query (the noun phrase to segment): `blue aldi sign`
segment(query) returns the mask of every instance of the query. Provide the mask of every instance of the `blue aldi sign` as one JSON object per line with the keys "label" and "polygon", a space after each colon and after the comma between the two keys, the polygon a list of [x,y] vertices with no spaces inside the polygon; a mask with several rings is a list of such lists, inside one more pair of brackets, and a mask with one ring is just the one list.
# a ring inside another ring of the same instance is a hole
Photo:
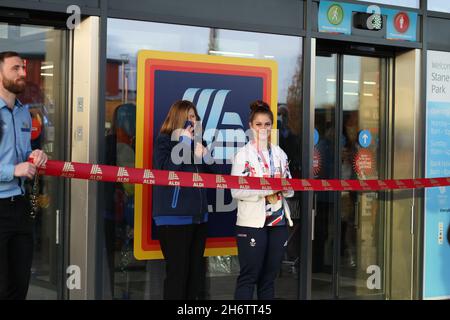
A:
{"label": "blue aldi sign", "polygon": [[228,75],[205,73],[181,72],[160,70],[155,72],[155,107],[153,131],[155,139],[171,105],[175,100],[180,99],[192,101],[196,106],[203,125],[204,134],[203,139],[211,146],[212,142],[216,141],[217,146],[214,147],[214,157],[217,162],[224,163],[234,155],[236,146],[229,144],[235,142],[239,144],[245,143],[245,131],[248,127],[249,102],[263,98],[263,81],[260,77],[254,76]]}
{"label": "blue aldi sign", "polygon": [[[277,66],[275,61],[211,56],[207,55],[151,51],[141,51],[138,56],[138,88],[136,142],[136,168],[152,168],[153,144],[173,102],[180,99],[192,101],[197,107],[203,128],[203,138],[212,150],[215,161],[221,165],[223,173],[229,173],[231,168],[230,161],[237,149],[246,143],[246,131],[248,127],[249,103],[257,99],[269,102],[276,116],[277,100]],[[236,218],[236,204],[232,199],[229,190],[208,189],[209,220],[208,225],[208,236],[205,255],[209,256],[233,254],[237,253],[234,233]],[[162,254],[153,228],[152,211],[152,195],[152,188],[148,185],[136,185],[135,198],[135,231],[134,252],[137,259],[162,259]]]}

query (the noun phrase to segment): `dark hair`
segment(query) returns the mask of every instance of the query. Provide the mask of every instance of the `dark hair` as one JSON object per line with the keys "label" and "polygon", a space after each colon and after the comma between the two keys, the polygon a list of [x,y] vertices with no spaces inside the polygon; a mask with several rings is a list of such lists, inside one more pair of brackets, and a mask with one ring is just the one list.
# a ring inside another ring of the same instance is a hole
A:
{"label": "dark hair", "polygon": [[[0,52],[0,66],[3,64],[5,59],[11,57],[20,57],[20,56],[17,52],[11,51],[2,51],[4,52]],[[3,132],[3,127],[2,122],[0,117],[0,143],[2,138]]]}
{"label": "dark hair", "polygon": [[261,100],[256,100],[250,104],[250,108],[251,110],[249,118],[249,123],[253,122],[254,117],[258,114],[264,114],[268,115],[271,120],[272,124],[274,118],[273,113],[271,110],[269,105],[265,102]]}
{"label": "dark hair", "polygon": [[3,51],[5,52],[0,52],[0,64],[4,63],[4,61],[6,58],[15,57],[20,57],[20,56],[17,52],[11,51]]}

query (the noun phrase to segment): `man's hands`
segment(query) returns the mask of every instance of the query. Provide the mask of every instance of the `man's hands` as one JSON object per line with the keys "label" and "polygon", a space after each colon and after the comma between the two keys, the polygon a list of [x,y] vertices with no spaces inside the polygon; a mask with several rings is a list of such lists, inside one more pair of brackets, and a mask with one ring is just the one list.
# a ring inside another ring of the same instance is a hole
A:
{"label": "man's hands", "polygon": [[48,158],[46,154],[41,150],[35,150],[30,154],[30,158],[32,158],[33,162],[34,163],[27,162],[23,162],[16,165],[14,169],[14,176],[17,177],[26,177],[30,179],[32,179],[36,173],[37,168],[43,165],[47,162]]}
{"label": "man's hands", "polygon": [[28,162],[24,162],[16,165],[14,169],[14,176],[17,177],[26,177],[30,179],[32,179],[36,172],[36,166],[33,164]]}
{"label": "man's hands", "polygon": [[41,150],[37,149],[33,151],[32,152],[29,157],[33,159],[33,163],[36,167],[40,167],[46,163],[48,159],[47,155]]}

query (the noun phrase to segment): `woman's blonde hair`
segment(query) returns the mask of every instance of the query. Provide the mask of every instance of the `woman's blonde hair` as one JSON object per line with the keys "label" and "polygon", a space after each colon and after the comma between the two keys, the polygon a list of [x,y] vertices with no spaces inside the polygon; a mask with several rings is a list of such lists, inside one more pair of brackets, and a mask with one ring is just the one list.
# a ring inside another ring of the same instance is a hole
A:
{"label": "woman's blonde hair", "polygon": [[183,128],[185,123],[188,118],[188,113],[190,109],[193,109],[198,122],[200,119],[197,110],[195,106],[192,102],[185,100],[178,100],[173,103],[160,130],[160,133],[167,134],[171,135],[173,131],[177,129]]}

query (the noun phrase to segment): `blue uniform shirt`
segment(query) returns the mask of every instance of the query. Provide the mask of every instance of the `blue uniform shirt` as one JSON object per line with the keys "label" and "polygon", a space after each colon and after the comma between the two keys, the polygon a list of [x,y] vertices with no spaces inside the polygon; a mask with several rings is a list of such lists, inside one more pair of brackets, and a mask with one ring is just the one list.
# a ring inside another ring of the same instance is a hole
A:
{"label": "blue uniform shirt", "polygon": [[27,107],[23,106],[16,98],[14,109],[12,110],[8,108],[4,100],[0,98],[0,125],[2,132],[0,144],[0,199],[18,195],[25,194],[24,184],[25,178],[20,178],[14,177],[14,166],[27,160],[31,152],[31,116]]}

